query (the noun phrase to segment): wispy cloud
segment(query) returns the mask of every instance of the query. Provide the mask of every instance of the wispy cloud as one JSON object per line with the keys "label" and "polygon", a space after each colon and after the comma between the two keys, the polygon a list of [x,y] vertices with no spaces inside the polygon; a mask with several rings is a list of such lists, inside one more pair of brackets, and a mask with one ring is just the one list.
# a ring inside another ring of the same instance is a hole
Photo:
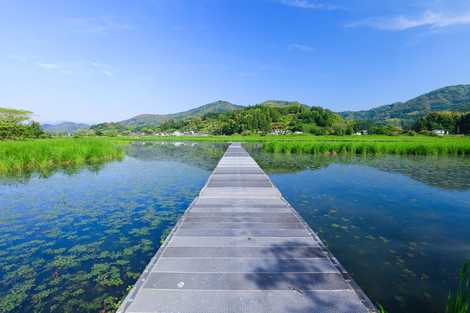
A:
{"label": "wispy cloud", "polygon": [[297,51],[309,53],[309,52],[313,52],[315,49],[312,47],[308,45],[295,43],[296,44],[291,44],[288,46],[288,50],[291,51]]}
{"label": "wispy cloud", "polygon": [[58,64],[54,63],[36,63],[37,66],[43,69],[50,70],[61,70],[62,68],[62,66]]}
{"label": "wispy cloud", "polygon": [[56,72],[63,74],[72,74],[74,71],[72,69],[71,65],[55,63],[53,63],[47,62],[49,63],[41,62],[33,62],[32,64],[37,67],[43,70],[51,71]]}
{"label": "wispy cloud", "polygon": [[112,66],[111,66],[107,64],[95,62],[92,62],[91,65],[92,69],[108,77],[113,77],[114,75]]}
{"label": "wispy cloud", "polygon": [[349,27],[369,27],[382,30],[397,31],[401,31],[420,27],[441,28],[453,26],[470,24],[470,12],[461,14],[452,14],[454,15],[433,12],[431,11],[427,11],[420,16],[416,17],[399,16],[391,17],[375,17],[352,23],[346,26]]}
{"label": "wispy cloud", "polygon": [[73,32],[92,34],[107,34],[111,32],[118,31],[128,31],[132,29],[132,28],[129,24],[118,21],[112,18],[106,17],[79,17],[67,20]]}
{"label": "wispy cloud", "polygon": [[313,0],[279,0],[279,3],[289,6],[303,9],[318,10],[336,10],[341,9],[341,8],[335,5],[324,2],[321,2]]}
{"label": "wispy cloud", "polygon": [[6,57],[11,60],[29,67],[38,69],[46,71],[56,72],[64,74],[72,74],[73,72],[72,68],[73,68],[72,64],[66,63],[46,62],[36,57],[26,56],[18,54],[10,54]]}
{"label": "wispy cloud", "polygon": [[39,69],[46,71],[55,72],[63,74],[70,74],[97,73],[109,77],[113,77],[115,73],[115,68],[111,65],[94,61],[92,62],[80,61],[82,62],[44,62],[42,58],[24,56],[20,54],[9,54],[5,56],[11,60],[18,63],[34,68]]}

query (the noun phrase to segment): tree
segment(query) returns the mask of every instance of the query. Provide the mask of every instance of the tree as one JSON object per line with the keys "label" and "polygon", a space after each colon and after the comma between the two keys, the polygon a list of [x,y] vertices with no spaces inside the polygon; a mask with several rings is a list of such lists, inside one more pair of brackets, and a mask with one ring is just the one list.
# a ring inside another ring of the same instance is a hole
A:
{"label": "tree", "polygon": [[459,133],[463,134],[470,135],[470,113],[467,113],[462,115],[458,123],[458,125]]}
{"label": "tree", "polygon": [[30,119],[30,114],[32,114],[32,112],[24,110],[17,109],[5,108],[0,107],[0,123],[5,123],[18,124],[22,122],[26,121]]}
{"label": "tree", "polygon": [[441,129],[454,134],[459,133],[459,122],[462,117],[462,113],[450,112],[433,112],[419,119],[416,122],[413,127],[414,130],[419,132],[425,130],[430,131],[434,130]]}
{"label": "tree", "polygon": [[34,121],[28,124],[26,122],[30,120],[30,115],[32,112],[24,110],[5,108],[0,108],[0,139],[7,139],[30,138],[38,138],[44,135],[44,132],[41,127],[39,123],[35,122]]}

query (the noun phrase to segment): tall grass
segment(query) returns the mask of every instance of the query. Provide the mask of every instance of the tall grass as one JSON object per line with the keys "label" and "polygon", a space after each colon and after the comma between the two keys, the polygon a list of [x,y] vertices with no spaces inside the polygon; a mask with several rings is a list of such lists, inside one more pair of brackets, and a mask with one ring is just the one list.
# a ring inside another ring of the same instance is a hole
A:
{"label": "tall grass", "polygon": [[466,138],[454,138],[450,139],[432,138],[432,139],[405,141],[384,141],[380,140],[374,141],[367,140],[367,141],[352,140],[348,141],[277,141],[263,143],[263,148],[266,152],[285,153],[328,154],[326,153],[339,154],[348,154],[371,155],[388,154],[411,155],[470,155],[470,139]]}
{"label": "tall grass", "polygon": [[51,171],[59,169],[65,170],[87,165],[98,165],[108,161],[122,158],[124,154],[123,147],[105,139],[87,138],[68,138],[66,139],[46,139],[19,141],[0,141],[0,175],[5,176],[19,176],[31,173],[37,171],[46,175]]}

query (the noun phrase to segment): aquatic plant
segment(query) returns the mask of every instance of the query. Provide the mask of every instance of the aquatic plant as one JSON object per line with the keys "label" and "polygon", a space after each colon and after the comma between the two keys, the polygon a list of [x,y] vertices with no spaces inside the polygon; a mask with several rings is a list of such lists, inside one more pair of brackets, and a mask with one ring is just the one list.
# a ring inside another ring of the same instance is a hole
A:
{"label": "aquatic plant", "polygon": [[48,176],[52,172],[59,169],[72,173],[82,166],[89,166],[96,167],[108,161],[124,158],[124,150],[122,146],[105,139],[89,138],[73,138],[65,139],[48,139],[17,141],[0,141],[0,176],[23,176],[35,172],[39,172],[44,176]]}
{"label": "aquatic plant", "polygon": [[[160,245],[159,240],[173,226],[203,185],[218,160],[217,156],[223,154],[225,145],[201,144],[197,146],[190,144],[181,146],[169,142],[168,146],[145,145],[145,151],[134,149],[133,155],[121,163],[116,163],[97,174],[85,171],[74,177],[62,175],[52,175],[46,179],[33,178],[24,184],[1,184],[0,213],[0,313],[40,312],[107,313],[115,312],[121,299],[125,296]],[[191,149],[198,152],[198,161],[190,160],[188,155]],[[180,162],[176,167],[174,162]]]}
{"label": "aquatic plant", "polygon": [[378,308],[378,313],[388,313],[384,308],[383,306],[379,304],[377,310]]}
{"label": "aquatic plant", "polygon": [[[445,310],[445,313],[468,313],[470,308],[470,258],[464,264],[460,271],[458,281],[457,288],[454,295],[451,291],[449,293]],[[388,313],[381,304],[378,304],[377,307],[378,313]]]}
{"label": "aquatic plant", "polygon": [[348,141],[344,140],[330,140],[325,141],[321,140],[315,141],[276,141],[263,143],[263,147],[264,151],[272,153],[294,153],[317,154],[345,154],[368,155],[394,154],[403,155],[470,155],[470,140],[467,138],[461,138],[454,137],[450,138],[425,138],[422,140],[395,140],[382,140],[370,141],[352,140]]}
{"label": "aquatic plant", "polygon": [[465,263],[461,270],[459,274],[458,283],[455,293],[449,292],[445,313],[468,313],[470,306],[470,258]]}

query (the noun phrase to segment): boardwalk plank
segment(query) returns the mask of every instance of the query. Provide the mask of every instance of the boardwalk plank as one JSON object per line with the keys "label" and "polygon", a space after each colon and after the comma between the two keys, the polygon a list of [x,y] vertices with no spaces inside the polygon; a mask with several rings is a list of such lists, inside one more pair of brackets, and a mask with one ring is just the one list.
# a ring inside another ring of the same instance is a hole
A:
{"label": "boardwalk plank", "polygon": [[118,313],[203,313],[358,313],[377,312],[369,300],[332,256],[315,234],[304,222],[273,185],[265,173],[239,144],[232,144],[228,149],[197,198],[178,223],[172,233],[150,263],[119,309]]}

